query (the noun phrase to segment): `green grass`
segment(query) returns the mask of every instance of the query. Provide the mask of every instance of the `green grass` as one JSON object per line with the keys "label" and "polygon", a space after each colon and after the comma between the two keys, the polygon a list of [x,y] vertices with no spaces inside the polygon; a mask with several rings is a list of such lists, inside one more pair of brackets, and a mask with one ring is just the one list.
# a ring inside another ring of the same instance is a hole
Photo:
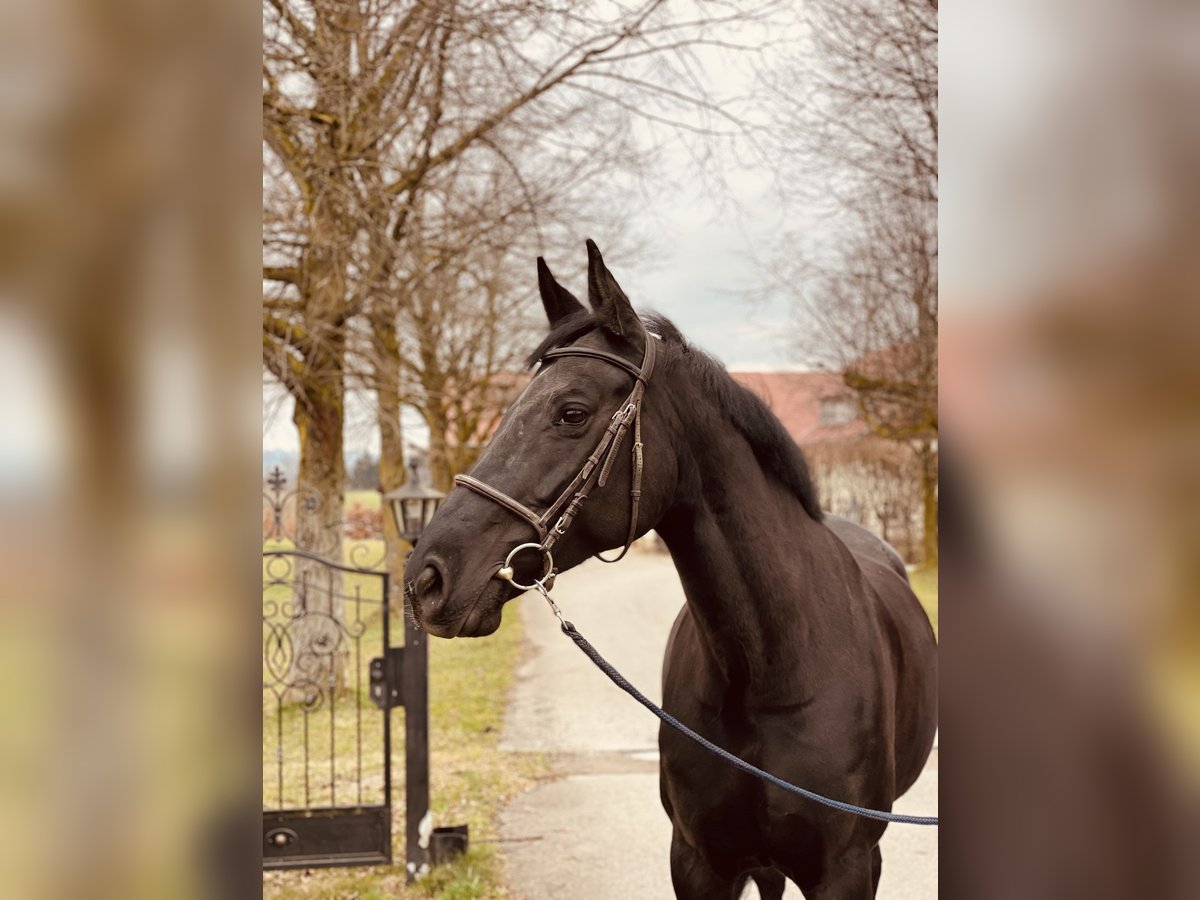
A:
{"label": "green grass", "polygon": [[[540,755],[504,753],[498,749],[506,701],[523,641],[519,618],[510,612],[498,633],[480,640],[430,640],[430,765],[434,825],[470,824],[471,849],[464,857],[437,869],[414,885],[405,885],[403,865],[404,827],[404,782],[403,709],[392,712],[394,808],[393,836],[395,867],[313,869],[263,873],[265,898],[319,898],[323,900],[362,898],[441,898],[447,900],[505,897],[503,859],[495,850],[496,814],[503,803],[545,774],[547,765]],[[301,705],[293,704],[283,709],[283,728],[292,738],[302,733],[304,715]],[[381,754],[382,729],[364,730],[365,755]],[[274,748],[264,736],[264,780],[273,778]],[[368,625],[363,647],[378,647],[378,620]],[[353,783],[355,772],[352,766],[337,771],[337,783]],[[342,693],[345,711],[338,716],[352,714],[353,687]],[[302,762],[297,769],[285,774],[285,788],[293,774],[302,774]],[[393,620],[394,635],[402,633],[399,620]],[[264,712],[264,728],[276,722]],[[322,781],[329,782],[327,762]],[[328,734],[328,717],[323,720]]]}
{"label": "green grass", "polygon": [[367,510],[374,510],[379,508],[381,504],[381,495],[378,491],[372,490],[354,490],[345,492],[344,497],[345,508],[348,510],[356,504]]}
{"label": "green grass", "polygon": [[938,578],[938,568],[922,568],[909,573],[909,577],[914,591],[929,617],[936,635],[939,633]]}

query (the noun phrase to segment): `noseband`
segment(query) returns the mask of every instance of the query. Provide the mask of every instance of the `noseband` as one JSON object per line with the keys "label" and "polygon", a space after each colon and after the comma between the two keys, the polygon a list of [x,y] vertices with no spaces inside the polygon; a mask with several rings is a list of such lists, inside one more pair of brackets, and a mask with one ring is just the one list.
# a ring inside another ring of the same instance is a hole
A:
{"label": "noseband", "polygon": [[[593,488],[605,486],[623,439],[632,425],[634,435],[632,454],[631,511],[627,540],[619,555],[612,559],[596,556],[604,562],[617,562],[625,555],[636,537],[643,467],[643,445],[641,437],[641,407],[643,395],[654,368],[657,336],[645,331],[645,351],[640,367],[613,353],[596,349],[571,346],[553,349],[543,355],[539,363],[563,357],[583,357],[601,360],[623,369],[634,377],[635,383],[630,393],[617,409],[599,442],[578,473],[545,512],[540,515],[507,494],[469,475],[457,475],[454,482],[495,502],[531,525],[537,533],[539,541],[520,544],[510,552],[495,576],[523,590],[533,589],[538,583],[549,590],[556,574],[551,550],[569,527]],[[515,582],[512,561],[522,550],[537,550],[543,555],[544,574],[531,585]]]}

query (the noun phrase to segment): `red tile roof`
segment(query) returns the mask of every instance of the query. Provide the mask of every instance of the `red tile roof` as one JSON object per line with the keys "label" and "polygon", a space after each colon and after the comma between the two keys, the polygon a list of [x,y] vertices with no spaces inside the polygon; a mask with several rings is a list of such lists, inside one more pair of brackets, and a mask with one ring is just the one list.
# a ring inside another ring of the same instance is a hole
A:
{"label": "red tile roof", "polygon": [[801,446],[852,441],[868,433],[868,427],[857,416],[852,422],[839,423],[822,420],[822,409],[826,402],[840,402],[853,405],[853,394],[846,388],[839,373],[820,371],[729,371],[730,376],[761,398],[781,421],[796,442]]}

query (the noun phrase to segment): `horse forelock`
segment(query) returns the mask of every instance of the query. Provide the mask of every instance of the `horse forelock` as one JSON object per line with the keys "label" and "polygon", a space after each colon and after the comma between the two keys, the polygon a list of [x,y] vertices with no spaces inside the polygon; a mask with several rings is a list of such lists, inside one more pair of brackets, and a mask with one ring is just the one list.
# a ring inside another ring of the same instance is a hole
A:
{"label": "horse forelock", "polygon": [[595,329],[599,324],[593,312],[584,310],[567,316],[558,323],[526,359],[526,367],[532,367],[538,363],[545,353],[553,349],[570,345],[584,335]]}

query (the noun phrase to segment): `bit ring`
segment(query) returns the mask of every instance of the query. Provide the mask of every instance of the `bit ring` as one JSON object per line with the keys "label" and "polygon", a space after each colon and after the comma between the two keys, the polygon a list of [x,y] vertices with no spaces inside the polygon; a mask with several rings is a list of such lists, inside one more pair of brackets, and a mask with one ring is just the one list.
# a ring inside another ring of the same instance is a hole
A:
{"label": "bit ring", "polygon": [[[509,582],[515,587],[521,590],[532,590],[543,584],[553,574],[553,559],[550,550],[537,543],[525,543],[519,545],[509,552],[502,567],[498,570],[495,577]],[[528,549],[534,549],[540,551],[544,557],[545,569],[543,575],[532,584],[522,584],[515,581],[512,563],[513,558],[520,552]]]}

